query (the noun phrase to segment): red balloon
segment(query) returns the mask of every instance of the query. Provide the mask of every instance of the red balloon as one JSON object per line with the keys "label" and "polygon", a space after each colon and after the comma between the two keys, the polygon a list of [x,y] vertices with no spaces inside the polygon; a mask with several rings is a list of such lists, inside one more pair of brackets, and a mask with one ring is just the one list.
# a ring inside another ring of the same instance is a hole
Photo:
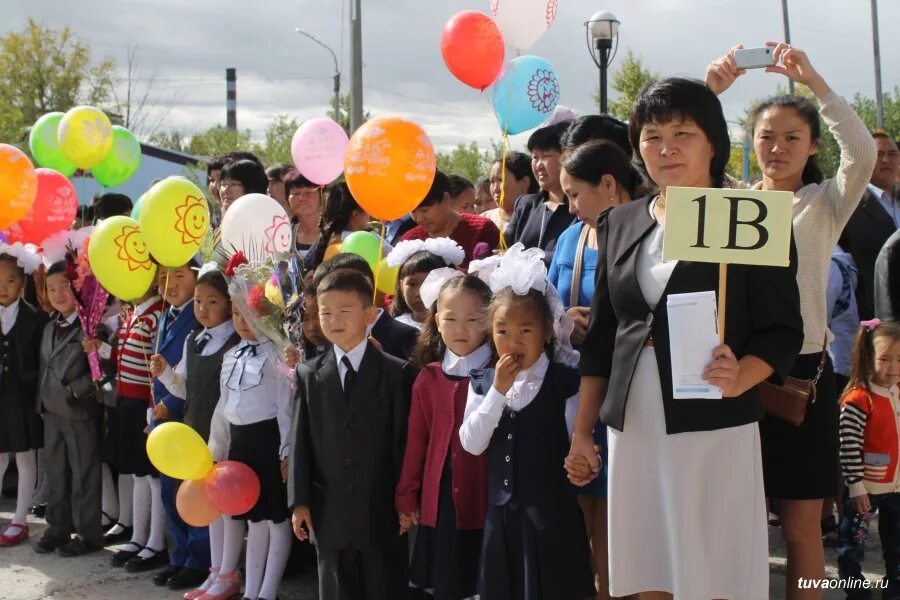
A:
{"label": "red balloon", "polygon": [[36,168],[37,190],[34,202],[24,217],[9,227],[6,235],[11,243],[20,242],[40,245],[47,237],[70,228],[76,216],[78,207],[78,198],[74,186],[64,175],[54,170],[46,168]]}
{"label": "red balloon", "polygon": [[470,10],[459,12],[448,21],[444,28],[441,39],[441,52],[447,67],[455,77],[464,83],[479,90],[483,90],[492,84],[500,74],[504,59],[504,42],[501,32],[493,20],[486,14],[476,11]]}
{"label": "red balloon", "polygon": [[205,478],[205,487],[207,496],[214,507],[224,514],[231,516],[244,514],[254,507],[259,498],[260,492],[260,483],[257,474],[249,467],[242,463],[234,461],[224,461],[214,465]]}

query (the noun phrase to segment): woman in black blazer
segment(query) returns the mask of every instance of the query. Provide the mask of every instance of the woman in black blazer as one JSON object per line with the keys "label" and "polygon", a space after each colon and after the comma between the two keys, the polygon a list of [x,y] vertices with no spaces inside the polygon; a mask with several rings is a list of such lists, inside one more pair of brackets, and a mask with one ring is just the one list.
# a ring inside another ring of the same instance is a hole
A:
{"label": "woman in black blazer", "polygon": [[780,380],[790,372],[803,338],[795,268],[730,266],[728,270],[726,341],[714,351],[704,377],[723,390],[723,399],[673,399],[666,299],[671,294],[718,290],[718,264],[662,261],[661,250],[665,222],[667,186],[721,187],[731,144],[719,100],[702,82],[669,78],[648,88],[638,99],[629,126],[638,164],[661,191],[658,195],[615,208],[600,217],[598,229],[599,261],[590,324],[582,352],[580,401],[568,466],[572,481],[582,485],[593,477],[583,478],[575,464],[586,459],[595,473],[599,463],[591,434],[597,415],[609,426],[609,520],[611,596],[622,596],[644,592],[663,592],[678,598],[766,598],[768,594],[768,554],[758,421],[764,415],[755,386],[769,377]]}

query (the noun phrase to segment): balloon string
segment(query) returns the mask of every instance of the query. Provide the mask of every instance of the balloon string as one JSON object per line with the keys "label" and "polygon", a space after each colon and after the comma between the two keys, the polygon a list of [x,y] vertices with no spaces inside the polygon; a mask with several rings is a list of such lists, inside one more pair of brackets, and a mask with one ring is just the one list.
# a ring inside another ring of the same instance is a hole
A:
{"label": "balloon string", "polygon": [[[161,309],[163,310],[162,314],[165,314],[166,308],[166,300],[169,283],[170,270],[167,267],[164,289],[162,299],[163,304]],[[158,331],[156,342],[156,349],[154,354],[158,354],[162,336]],[[148,369],[149,367],[149,361],[148,363]]]}
{"label": "balloon string", "polygon": [[[501,181],[500,200],[499,205],[500,211],[499,215],[502,223],[504,212],[505,195],[506,167],[506,163],[509,140],[507,132],[504,131],[501,138]],[[499,247],[501,251],[507,250],[507,245],[505,239],[505,232],[501,231],[499,239]]]}
{"label": "balloon string", "polygon": [[373,289],[373,306],[376,302],[378,290],[379,275],[381,270],[384,239],[385,239],[386,227],[385,223],[382,219],[381,224],[381,232],[379,241],[378,258],[375,270],[375,279]]}

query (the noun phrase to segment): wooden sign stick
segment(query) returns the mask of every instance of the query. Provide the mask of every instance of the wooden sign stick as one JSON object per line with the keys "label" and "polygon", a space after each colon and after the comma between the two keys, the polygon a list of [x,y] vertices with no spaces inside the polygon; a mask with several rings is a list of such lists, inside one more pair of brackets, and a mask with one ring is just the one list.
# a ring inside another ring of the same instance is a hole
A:
{"label": "wooden sign stick", "polygon": [[727,273],[728,263],[720,263],[719,268],[719,283],[717,313],[717,326],[720,344],[725,344],[725,330],[726,308],[727,284]]}

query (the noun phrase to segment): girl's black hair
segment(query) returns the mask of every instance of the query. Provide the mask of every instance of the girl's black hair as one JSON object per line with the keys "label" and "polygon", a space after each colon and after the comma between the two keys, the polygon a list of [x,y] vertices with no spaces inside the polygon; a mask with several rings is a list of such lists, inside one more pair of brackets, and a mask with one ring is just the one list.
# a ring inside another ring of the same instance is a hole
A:
{"label": "girl's black hair", "polygon": [[24,270],[19,266],[18,261],[16,257],[12,255],[4,253],[0,253],[0,262],[8,262],[12,264],[16,269],[19,273],[21,277],[25,278],[26,274]]}
{"label": "girl's black hair", "polygon": [[[518,181],[527,176],[529,182],[528,189],[526,193],[531,194],[537,193],[539,186],[533,172],[531,164],[531,158],[524,153],[517,151],[510,151],[506,157],[506,168]],[[498,158],[492,164],[502,164],[502,160]]]}
{"label": "girl's black hair", "polygon": [[895,342],[900,341],[900,323],[892,322],[884,322],[874,327],[861,326],[856,335],[851,356],[851,371],[846,388],[842,393],[846,393],[857,387],[862,387],[871,393],[869,381],[873,375],[875,359],[874,343],[877,338],[884,337],[892,338]]}
{"label": "girl's black hair", "polygon": [[463,176],[455,174],[448,175],[448,192],[452,200],[471,188],[473,191],[475,188],[472,182]]}
{"label": "girl's black hair", "polygon": [[269,181],[265,171],[259,163],[249,159],[242,159],[227,163],[222,169],[220,176],[220,180],[229,179],[237,181],[241,183],[245,194],[256,193],[265,194],[267,190]]}
{"label": "girl's black hair", "polygon": [[314,259],[313,268],[322,263],[328,244],[333,236],[340,233],[346,229],[354,211],[362,210],[353,197],[346,183],[339,182],[332,185],[327,189],[325,203],[320,220],[320,235],[314,246]]}
{"label": "girl's black hair", "polygon": [[562,152],[562,146],[561,141],[563,134],[569,127],[571,121],[565,121],[540,128],[534,131],[530,136],[527,142],[527,147],[530,153],[536,150],[542,151],[553,150],[558,152]]}
{"label": "girl's black hair", "polygon": [[[765,111],[771,108],[791,108],[810,126],[811,142],[818,145],[821,137],[821,124],[818,110],[813,102],[803,96],[793,95],[780,95],[768,98],[755,107],[751,115],[754,136],[756,130],[756,126],[759,119]],[[818,164],[817,156],[814,154],[809,156],[802,172],[802,181],[804,185],[821,183],[825,178]]]}
{"label": "girl's black hair", "polygon": [[448,266],[442,258],[428,251],[423,250],[413,254],[402,264],[398,274],[395,289],[395,295],[392,302],[391,311],[392,316],[399,316],[411,312],[410,308],[405,301],[403,294],[403,280],[412,275],[422,273],[428,273],[433,270],[439,268],[444,268]]}
{"label": "girl's black hair", "polygon": [[523,308],[529,308],[537,313],[546,328],[546,332],[550,334],[549,340],[544,345],[545,352],[551,360],[553,360],[555,335],[553,327],[554,320],[552,310],[545,295],[537,290],[531,289],[524,295],[518,295],[510,288],[504,288],[495,294],[491,303],[489,316],[492,324],[497,308],[503,304],[513,304]]}
{"label": "girl's black hair", "polygon": [[217,270],[213,270],[205,273],[198,278],[196,282],[197,285],[201,284],[208,285],[224,296],[225,299],[230,302],[231,300],[228,288],[228,283],[223,273]]}
{"label": "girl's black hair", "polygon": [[[442,360],[444,354],[447,348],[439,332],[436,321],[437,306],[431,308],[418,338],[412,357],[412,362],[421,369],[430,363]],[[491,292],[487,284],[473,274],[455,278],[448,281],[440,288],[439,299],[446,294],[457,291],[464,291],[474,294],[480,298],[484,307],[488,308],[491,301]],[[490,335],[489,328],[485,328],[485,341]]]}
{"label": "girl's black hair", "polygon": [[620,120],[608,115],[585,115],[571,122],[561,138],[561,145],[564,150],[595,140],[607,140],[615,144],[630,158],[632,149],[628,134],[628,125]]}
{"label": "girl's black hair", "polygon": [[698,80],[683,78],[667,78],[650,85],[641,92],[634,106],[629,126],[630,145],[635,149],[634,158],[636,165],[644,176],[650,179],[644,162],[639,151],[641,130],[651,123],[664,124],[676,120],[691,120],[702,130],[713,147],[714,153],[710,166],[710,175],[713,187],[720,187],[724,184],[725,170],[731,151],[729,132],[719,99],[704,83]]}
{"label": "girl's black hair", "polygon": [[633,169],[628,156],[614,143],[604,140],[594,140],[566,150],[561,159],[561,166],[573,177],[595,186],[599,184],[604,175],[612,175],[618,184],[633,197],[638,183],[637,175]]}

